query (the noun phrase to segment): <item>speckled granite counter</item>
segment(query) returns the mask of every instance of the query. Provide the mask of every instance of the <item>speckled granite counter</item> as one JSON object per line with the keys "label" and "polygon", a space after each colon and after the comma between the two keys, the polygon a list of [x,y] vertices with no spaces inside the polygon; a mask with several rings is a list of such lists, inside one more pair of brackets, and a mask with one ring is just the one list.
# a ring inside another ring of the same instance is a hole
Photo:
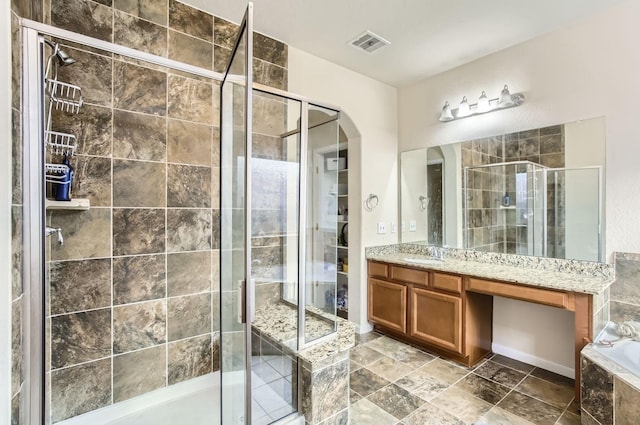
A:
{"label": "speckled granite counter", "polygon": [[[614,280],[613,269],[610,265],[601,263],[512,255],[485,253],[474,251],[438,248],[415,244],[400,244],[366,248],[366,259],[385,262],[421,269],[431,270],[528,285],[551,289],[583,293],[595,295],[604,292]],[[439,251],[444,251],[445,262],[426,265],[410,261],[406,259],[433,259]]]}
{"label": "speckled granite counter", "polygon": [[[253,330],[281,345],[288,348],[289,354],[298,356],[310,369],[314,370],[325,365],[327,361],[332,362],[335,356],[342,353],[346,356],[350,348],[355,345],[355,324],[336,316],[337,326],[337,332],[326,341],[296,352],[298,320],[297,309],[290,305],[283,303],[277,303],[265,307],[256,311],[255,319],[252,325]],[[332,324],[321,317],[323,313],[319,311],[315,314],[307,314],[305,324],[307,341],[311,341],[329,334],[333,328]]]}

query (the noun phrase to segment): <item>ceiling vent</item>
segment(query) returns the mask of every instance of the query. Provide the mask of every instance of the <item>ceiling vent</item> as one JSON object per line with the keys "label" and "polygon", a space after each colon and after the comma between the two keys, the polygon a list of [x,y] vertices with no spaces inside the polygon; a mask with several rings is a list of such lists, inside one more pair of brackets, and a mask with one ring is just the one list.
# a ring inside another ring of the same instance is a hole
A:
{"label": "ceiling vent", "polygon": [[348,44],[354,47],[360,49],[368,53],[372,53],[377,50],[386,45],[390,44],[390,42],[379,36],[370,31],[367,31],[357,37]]}

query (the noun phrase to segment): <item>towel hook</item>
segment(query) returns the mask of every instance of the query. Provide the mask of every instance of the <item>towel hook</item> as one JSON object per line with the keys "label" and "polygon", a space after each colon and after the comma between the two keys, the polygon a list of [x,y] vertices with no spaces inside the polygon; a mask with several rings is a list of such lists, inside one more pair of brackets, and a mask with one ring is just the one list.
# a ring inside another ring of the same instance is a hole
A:
{"label": "towel hook", "polygon": [[427,208],[429,201],[430,200],[426,197],[422,195],[420,196],[419,197],[419,203],[420,201],[419,207],[420,211],[425,211]]}
{"label": "towel hook", "polygon": [[370,212],[376,207],[377,207],[379,201],[378,196],[372,193],[370,193],[366,200],[364,202],[364,207],[366,211]]}

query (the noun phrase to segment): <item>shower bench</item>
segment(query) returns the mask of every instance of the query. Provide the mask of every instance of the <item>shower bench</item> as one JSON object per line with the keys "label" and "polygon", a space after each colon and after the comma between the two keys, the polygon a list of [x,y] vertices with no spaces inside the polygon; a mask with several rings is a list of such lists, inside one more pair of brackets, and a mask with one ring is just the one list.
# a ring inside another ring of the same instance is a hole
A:
{"label": "shower bench", "polygon": [[[297,306],[282,302],[276,302],[257,309],[251,328],[253,338],[272,346],[291,359],[296,359],[298,364],[297,372],[302,374],[300,393],[300,405],[298,409],[304,416],[307,424],[318,424],[330,420],[334,423],[343,423],[348,418],[349,398],[349,349],[355,345],[355,327],[353,323],[339,317],[335,317],[336,323],[335,333],[321,339],[322,341],[301,350],[296,350],[297,344],[298,311]],[[327,335],[334,328],[324,319],[321,311],[313,312],[306,311],[305,332],[311,340]],[[308,311],[314,309],[307,306]]]}

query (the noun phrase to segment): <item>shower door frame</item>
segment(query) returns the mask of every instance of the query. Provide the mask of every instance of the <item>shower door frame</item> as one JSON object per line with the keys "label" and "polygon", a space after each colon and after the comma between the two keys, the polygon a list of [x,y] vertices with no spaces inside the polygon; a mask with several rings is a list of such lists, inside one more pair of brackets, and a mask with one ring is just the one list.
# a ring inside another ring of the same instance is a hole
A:
{"label": "shower door frame", "polygon": [[[45,302],[43,288],[45,281],[45,257],[44,230],[46,214],[45,208],[44,173],[41,166],[44,158],[44,116],[43,51],[43,37],[48,36],[90,47],[221,82],[224,74],[84,35],[20,17],[19,21],[22,37],[22,116],[23,164],[22,176],[24,197],[23,206],[23,291],[26,301],[23,308],[23,345],[24,359],[23,364],[25,389],[21,404],[25,425],[42,425],[47,423],[45,416],[49,407],[45,391],[44,355],[45,351]],[[304,111],[309,104],[337,111],[339,116],[340,108],[299,95],[253,82],[249,94],[256,90],[300,102]],[[303,335],[299,339],[300,349],[324,341],[324,337],[307,344]],[[299,303],[300,324],[304,330],[304,303]]]}

